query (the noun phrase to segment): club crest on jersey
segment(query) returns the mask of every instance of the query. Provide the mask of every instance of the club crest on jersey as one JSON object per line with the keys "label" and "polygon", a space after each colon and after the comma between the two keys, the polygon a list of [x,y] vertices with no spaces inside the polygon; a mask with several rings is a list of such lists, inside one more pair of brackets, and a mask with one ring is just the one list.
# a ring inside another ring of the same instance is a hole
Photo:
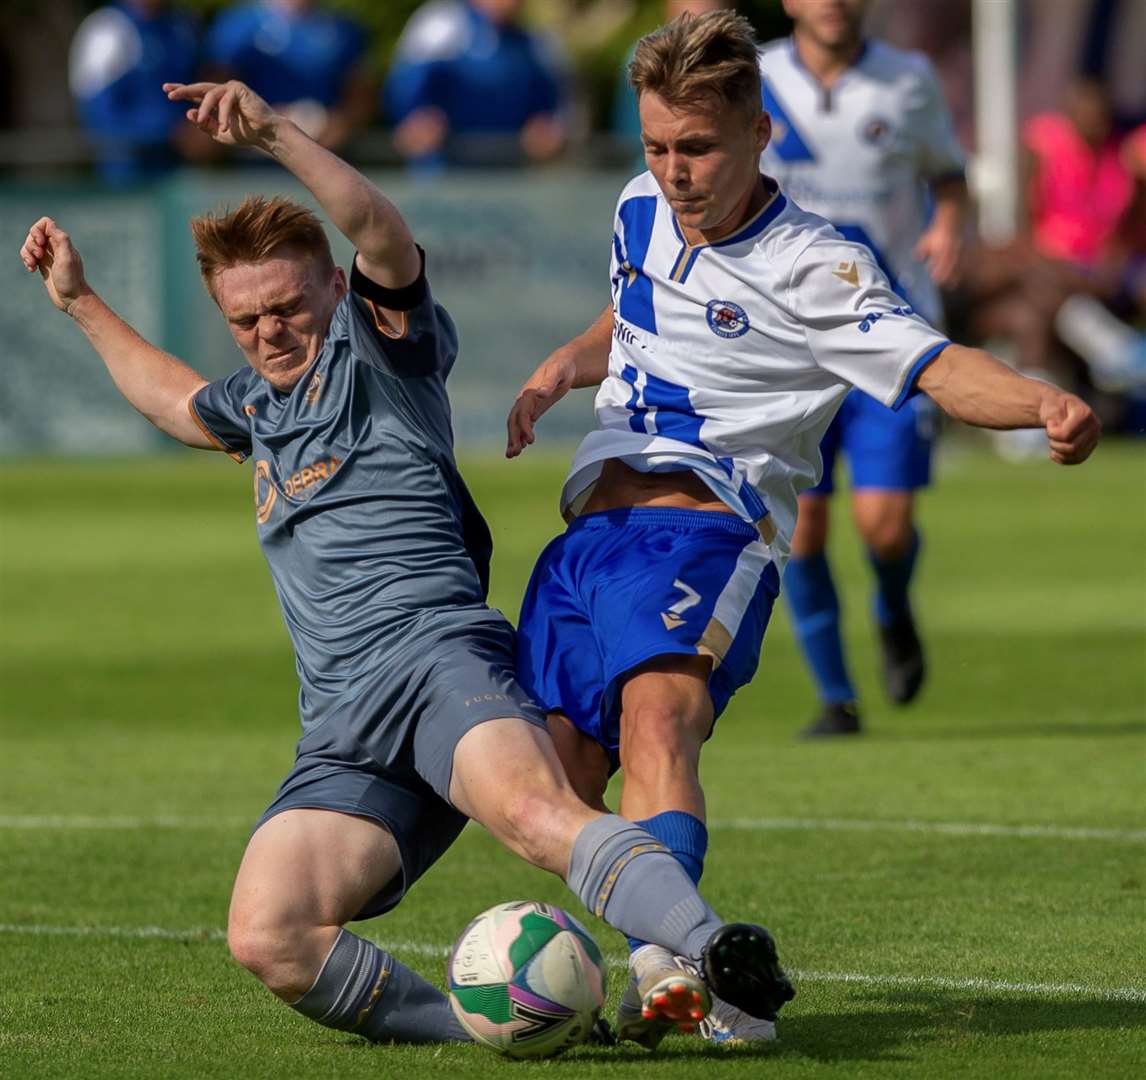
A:
{"label": "club crest on jersey", "polygon": [[872,115],[863,119],[859,125],[858,133],[861,139],[870,145],[878,147],[886,146],[892,139],[894,135],[894,130],[890,122],[882,116]]}
{"label": "club crest on jersey", "polygon": [[711,330],[720,337],[733,338],[741,336],[749,329],[748,315],[742,307],[731,301],[715,299],[709,301],[706,307],[706,319]]}

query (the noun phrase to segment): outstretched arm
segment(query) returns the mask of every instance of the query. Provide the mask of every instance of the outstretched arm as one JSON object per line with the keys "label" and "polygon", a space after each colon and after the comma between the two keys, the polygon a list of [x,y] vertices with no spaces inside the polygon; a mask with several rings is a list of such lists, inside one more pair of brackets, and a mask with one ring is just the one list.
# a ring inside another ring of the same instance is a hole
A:
{"label": "outstretched arm", "polygon": [[1086,460],[1095,448],[1102,427],[1091,409],[1079,398],[1045,382],[1019,375],[985,351],[950,344],[920,374],[917,386],[950,416],[977,426],[997,429],[1044,428],[1049,441],[1052,460],[1060,464],[1077,464]]}
{"label": "outstretched arm", "polygon": [[507,440],[506,457],[517,457],[526,446],[534,442],[534,423],[571,389],[599,385],[607,375],[613,328],[613,310],[610,304],[586,331],[555,351],[541,364],[519,392],[507,420]]}
{"label": "outstretched arm", "polygon": [[187,118],[221,144],[258,148],[287,169],[310,190],[329,219],[355,246],[359,270],[385,288],[403,288],[419,278],[420,258],[409,229],[395,206],[357,170],[304,134],[298,126],[273,110],[244,83],[231,81],[225,83],[163,84],[169,99],[188,103]]}
{"label": "outstretched arm", "polygon": [[207,382],[201,375],[174,357],[148,343],[97,296],[86,281],[82,261],[66,232],[47,216],[33,224],[19,253],[28,272],[39,270],[52,303],[73,318],[103,361],[121,394],[156,427],[189,446],[205,449],[218,449],[197,426],[189,411],[189,400]]}

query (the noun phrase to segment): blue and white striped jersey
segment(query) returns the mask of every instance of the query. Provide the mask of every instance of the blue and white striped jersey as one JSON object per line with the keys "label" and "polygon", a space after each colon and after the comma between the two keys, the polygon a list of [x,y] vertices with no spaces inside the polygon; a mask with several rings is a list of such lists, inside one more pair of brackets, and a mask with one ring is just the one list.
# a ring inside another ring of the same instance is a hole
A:
{"label": "blue and white striped jersey", "polygon": [[614,332],[608,371],[595,400],[597,427],[580,445],[562,491],[562,511],[570,518],[581,510],[606,460],[617,457],[639,471],[693,470],[734,511],[757,526],[782,560],[795,524],[798,492],[816,482],[821,472],[820,439],[847,392],[854,385],[895,409],[911,396],[918,373],[948,342],[891,290],[868,248],[842,238],[826,221],[797,207],[775,188],[767,205],[737,233],[712,245],[688,245],[651,173],[630,181],[620,198],[614,223],[612,274]]}
{"label": "blue and white striped jersey", "polygon": [[765,45],[760,54],[763,104],[773,119],[773,136],[762,157],[762,167],[798,205],[828,219],[846,237],[869,245],[895,290],[935,325],[942,319],[939,295],[924,266],[912,252],[927,223],[929,182],[964,173],[964,158],[932,66],[923,54],[904,51],[878,41],[869,41],[853,66],[827,90],[802,65],[791,38]]}

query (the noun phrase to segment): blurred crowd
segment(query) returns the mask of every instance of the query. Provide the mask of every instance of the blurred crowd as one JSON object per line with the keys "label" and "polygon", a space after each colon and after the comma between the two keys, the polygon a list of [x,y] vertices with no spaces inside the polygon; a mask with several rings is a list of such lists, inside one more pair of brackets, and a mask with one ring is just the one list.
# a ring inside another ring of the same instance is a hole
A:
{"label": "blurred crowd", "polygon": [[964,288],[952,306],[962,310],[970,336],[980,340],[1002,339],[1011,343],[1015,366],[1064,386],[1084,385],[1113,427],[1146,428],[1146,172],[1146,124],[1120,131],[1116,124],[1108,88],[1094,77],[1080,77],[1069,82],[1062,109],[1037,113],[1022,126],[1025,216],[1013,242],[980,250],[966,276]]}
{"label": "blurred crowd", "polygon": [[[114,185],[135,183],[181,164],[217,161],[220,148],[181,120],[182,110],[156,90],[162,81],[242,79],[324,144],[353,156],[353,139],[366,129],[385,127],[398,154],[414,169],[542,164],[583,148],[587,116],[600,115],[623,161],[640,162],[636,105],[619,69],[610,109],[585,110],[563,40],[528,23],[525,0],[427,0],[409,16],[382,78],[376,72],[368,30],[352,18],[315,0],[256,0],[225,7],[205,24],[167,0],[117,0],[84,18],[71,44],[68,76],[74,104],[104,182]],[[1024,217],[1016,239],[999,249],[970,248],[960,286],[945,299],[958,331],[975,340],[1010,342],[1014,363],[1065,385],[1082,384],[1108,403],[1107,420],[1139,428],[1146,417],[1127,414],[1146,385],[1146,127],[1146,84],[1140,61],[1146,53],[1146,3],[1136,0],[1022,0]],[[872,0],[869,16],[874,33],[930,53],[967,150],[974,149],[969,1]],[[659,17],[726,6],[718,0],[665,0]]]}
{"label": "blurred crowd", "polygon": [[156,91],[162,81],[241,79],[325,146],[338,149],[371,123],[385,120],[398,153],[418,168],[436,168],[450,163],[495,164],[549,160],[561,152],[566,142],[570,93],[568,66],[558,41],[522,24],[523,0],[429,0],[412,15],[398,43],[384,80],[377,79],[371,66],[368,29],[352,18],[312,0],[259,0],[224,8],[204,27],[176,5],[162,0],[118,0],[91,13],[79,27],[69,53],[69,80],[79,118],[96,151],[101,176],[109,183],[126,183],[172,168],[182,160],[204,162],[217,152],[210,141],[189,134],[180,110]]}

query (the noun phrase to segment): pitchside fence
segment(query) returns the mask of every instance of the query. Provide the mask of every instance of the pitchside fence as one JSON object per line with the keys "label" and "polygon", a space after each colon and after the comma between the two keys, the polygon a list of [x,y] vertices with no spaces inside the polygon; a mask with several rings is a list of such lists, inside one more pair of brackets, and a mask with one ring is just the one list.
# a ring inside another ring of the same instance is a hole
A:
{"label": "pitchside fence", "polygon": [[[313,205],[308,193],[270,167],[234,173],[184,172],[145,190],[111,194],[94,186],[0,185],[0,333],[5,356],[0,377],[0,454],[143,452],[169,443],[125,404],[76,327],[50,307],[38,278],[26,274],[16,255],[30,222],[47,213],[74,237],[93,287],[146,337],[185,359],[210,379],[229,373],[244,362],[199,280],[187,221],[195,214],[238,202],[248,192],[282,193]],[[397,172],[371,176],[402,209],[426,251],[434,293],[449,309],[459,327],[462,351],[450,382],[458,441],[492,448],[504,438],[504,419],[519,384],[552,349],[586,327],[607,303],[612,209],[626,175],[557,170],[527,173],[457,174],[423,178]],[[572,440],[585,430],[591,414],[591,394],[574,394],[546,419],[547,438]],[[352,249],[338,237],[335,258],[348,267]]]}

